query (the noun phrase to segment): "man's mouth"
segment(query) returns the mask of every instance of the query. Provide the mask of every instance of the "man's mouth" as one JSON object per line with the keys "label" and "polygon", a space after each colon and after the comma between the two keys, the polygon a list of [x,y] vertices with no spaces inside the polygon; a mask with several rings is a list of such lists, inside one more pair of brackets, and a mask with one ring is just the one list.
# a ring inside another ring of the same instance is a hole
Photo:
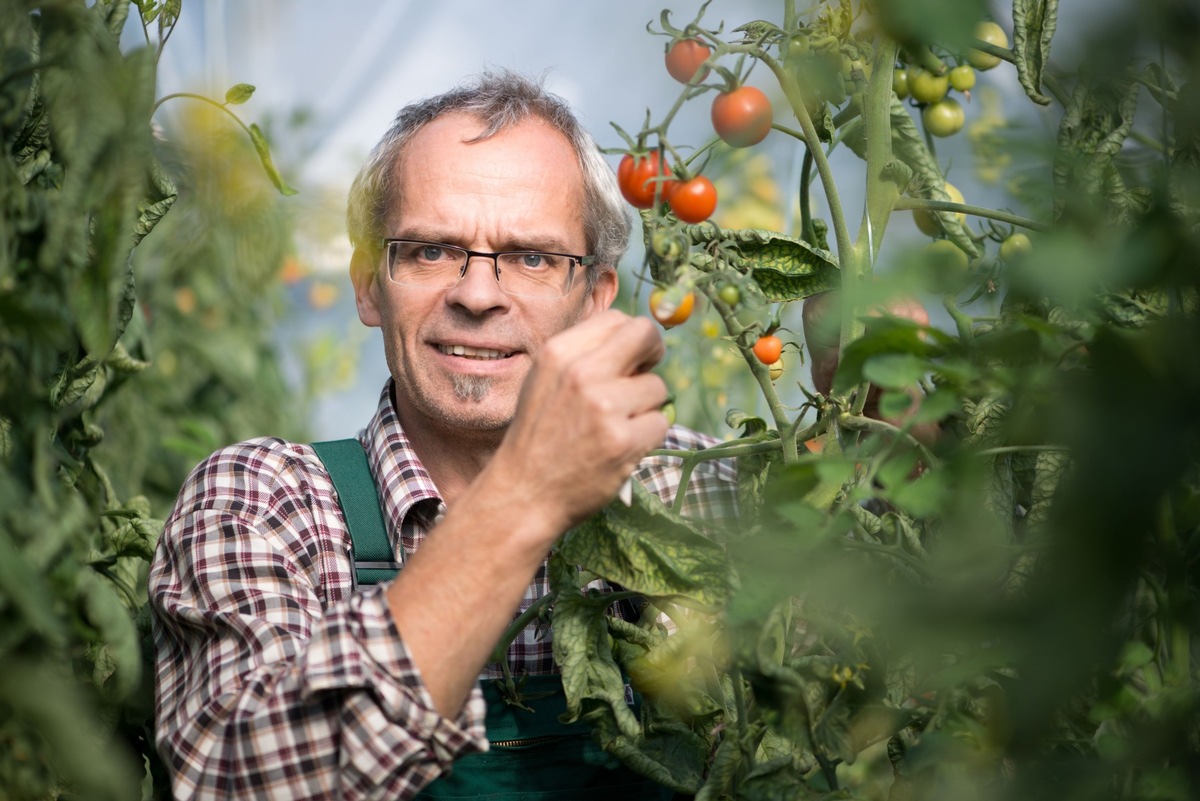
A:
{"label": "man's mouth", "polygon": [[443,354],[483,360],[498,360],[510,357],[514,353],[485,348],[478,348],[461,345],[452,345],[438,344],[437,347]]}

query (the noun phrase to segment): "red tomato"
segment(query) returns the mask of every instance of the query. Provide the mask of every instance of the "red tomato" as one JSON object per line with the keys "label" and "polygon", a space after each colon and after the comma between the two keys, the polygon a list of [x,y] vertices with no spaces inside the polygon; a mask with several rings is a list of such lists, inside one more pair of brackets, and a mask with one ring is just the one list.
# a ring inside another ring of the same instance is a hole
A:
{"label": "red tomato", "polygon": [[781,357],[783,344],[780,338],[773,334],[760,336],[753,347],[753,352],[760,362],[766,365],[771,365],[778,361]]}
{"label": "red tomato", "polygon": [[660,199],[665,200],[669,193],[671,181],[657,181],[653,179],[670,175],[670,168],[664,157],[660,166],[660,158],[657,149],[644,154],[626,154],[620,161],[617,172],[618,181],[621,192],[625,199],[636,208],[647,209],[653,207],[656,190],[660,193]]}
{"label": "red tomato", "polygon": [[[666,53],[665,60],[667,71],[675,80],[686,84],[690,82],[710,55],[712,51],[707,45],[697,39],[684,39],[673,42]],[[697,80],[701,81],[708,75],[708,69],[704,70]]]}
{"label": "red tomato", "polygon": [[733,147],[747,147],[761,142],[769,133],[772,123],[772,106],[766,95],[756,87],[742,86],[732,91],[719,93],[713,103],[711,114],[714,129],[720,138]]}
{"label": "red tomato", "polygon": [[672,211],[680,221],[691,223],[700,223],[707,219],[715,210],[717,203],[717,194],[714,186],[708,178],[701,174],[689,180],[672,187],[668,203]]}

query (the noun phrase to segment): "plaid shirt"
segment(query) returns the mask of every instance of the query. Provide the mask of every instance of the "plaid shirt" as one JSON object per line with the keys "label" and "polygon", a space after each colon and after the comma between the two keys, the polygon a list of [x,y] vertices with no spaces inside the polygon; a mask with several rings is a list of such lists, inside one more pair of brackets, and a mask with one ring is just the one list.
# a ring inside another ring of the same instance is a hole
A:
{"label": "plaid shirt", "polygon": [[[265,437],[225,448],[201,463],[189,477],[166,524],[148,580],[156,651],[157,743],[169,769],[176,798],[408,798],[445,770],[456,757],[487,748],[482,695],[477,685],[457,719],[440,717],[391,617],[382,585],[352,592],[351,542],[332,482],[311,446]],[[446,510],[432,481],[412,449],[391,405],[390,382],[368,427],[359,434],[381,494],[387,530],[401,560],[417,548]],[[731,516],[735,503],[733,464],[715,460],[699,464],[689,483],[683,513],[711,518]],[[514,640],[507,656],[514,673],[554,672],[549,635],[530,627]],[[669,503],[680,481],[679,459],[655,456],[644,460],[635,477]],[[707,447],[716,440],[673,426],[664,447],[676,449]],[[517,615],[549,590],[544,564],[528,589]],[[488,665],[486,676],[499,676],[499,665]]]}

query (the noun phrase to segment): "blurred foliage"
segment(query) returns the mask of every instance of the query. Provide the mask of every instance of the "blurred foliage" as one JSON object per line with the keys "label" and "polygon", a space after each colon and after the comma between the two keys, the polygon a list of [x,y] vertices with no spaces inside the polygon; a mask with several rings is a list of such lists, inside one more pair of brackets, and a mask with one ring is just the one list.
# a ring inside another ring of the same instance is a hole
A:
{"label": "blurred foliage", "polygon": [[[0,604],[0,796],[15,799],[86,797],[126,800],[160,793],[145,771],[155,760],[150,742],[153,695],[148,667],[144,576],[167,506],[201,449],[253,434],[297,432],[300,407],[278,372],[269,337],[279,305],[273,281],[289,249],[290,224],[262,171],[262,143],[233,143],[230,131],[210,126],[197,115],[171,144],[155,142],[151,132],[157,55],[179,17],[178,2],[56,2],[0,3],[0,123],[5,151],[0,163]],[[117,42],[132,8],[147,29],[147,46],[122,53]],[[228,104],[244,102],[253,87],[231,89]]]}
{"label": "blurred foliage", "polygon": [[[628,139],[671,154],[690,172],[737,166],[743,181],[723,181],[717,222],[683,227],[664,206],[643,212],[648,277],[669,292],[695,291],[707,301],[696,319],[670,331],[666,374],[683,415],[709,429],[722,417],[741,434],[706,451],[681,452],[685,477],[719,455],[738,459],[742,507],[738,521],[717,532],[638,493],[631,509],[616,504],[566,538],[552,561],[554,642],[573,716],[590,721],[604,746],[633,767],[699,799],[1193,799],[1200,790],[1200,260],[1200,8],[1167,0],[1117,7],[1080,64],[1058,64],[1051,54],[1057,5],[1047,0],[1016,0],[1002,22],[1010,45],[990,47],[1033,103],[1049,105],[1050,135],[1007,123],[982,74],[965,132],[981,181],[1005,187],[1029,217],[946,200],[945,169],[919,113],[928,102],[906,101],[892,90],[892,68],[944,70],[967,62],[984,4],[907,0],[829,1],[807,11],[785,1],[781,20],[709,22],[709,4],[685,24],[665,12],[650,33],[701,40],[713,49],[711,78],[681,89],[680,102],[709,102],[722,82],[755,66],[780,81],[775,130],[805,143],[817,178],[800,187],[800,238],[828,253],[840,272],[833,354],[841,357],[829,386],[771,377],[750,351],[757,336],[800,315],[790,305],[824,288],[798,279],[801,254],[778,275],[761,272],[774,256],[755,251],[765,232],[782,228],[793,191],[758,192],[755,157],[734,156],[716,139],[686,162],[667,138],[677,105]],[[826,146],[845,144],[867,162],[863,219],[837,206],[835,189],[862,175],[829,176]],[[935,251],[883,237],[893,210],[930,211]],[[636,625],[617,619],[605,599],[580,590],[599,576],[651,601]],[[876,311],[912,294],[941,301],[950,330]],[[631,719],[618,694],[623,674],[649,699],[640,721]],[[830,356],[812,329],[788,334],[815,363]],[[805,220],[811,189],[828,199],[827,220]],[[785,405],[780,381],[804,384],[800,408]],[[762,398],[737,411],[747,382]],[[736,305],[720,300],[730,282],[741,289]],[[1028,225],[1029,248],[1009,238]]]}

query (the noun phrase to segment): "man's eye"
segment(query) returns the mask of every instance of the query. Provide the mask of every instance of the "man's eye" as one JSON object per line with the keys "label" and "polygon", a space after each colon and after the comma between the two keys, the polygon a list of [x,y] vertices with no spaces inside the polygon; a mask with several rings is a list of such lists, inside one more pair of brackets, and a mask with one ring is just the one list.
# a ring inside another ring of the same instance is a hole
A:
{"label": "man's eye", "polygon": [[447,256],[445,249],[437,246],[425,245],[419,248],[417,255],[420,260],[434,262],[446,258]]}
{"label": "man's eye", "polygon": [[548,259],[542,254],[534,253],[523,254],[522,261],[522,266],[529,268],[539,268],[549,266]]}

